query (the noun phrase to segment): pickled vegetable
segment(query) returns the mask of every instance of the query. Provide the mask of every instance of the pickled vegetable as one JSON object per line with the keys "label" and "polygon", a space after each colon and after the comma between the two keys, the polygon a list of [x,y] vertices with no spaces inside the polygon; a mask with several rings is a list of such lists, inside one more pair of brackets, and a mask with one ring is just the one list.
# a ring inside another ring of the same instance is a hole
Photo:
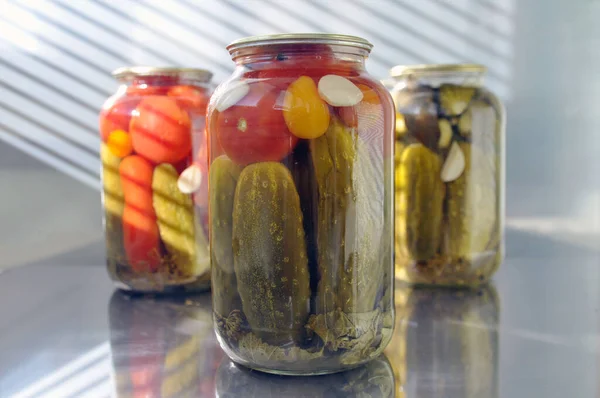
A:
{"label": "pickled vegetable", "polygon": [[126,261],[125,250],[123,240],[123,227],[121,221],[124,209],[124,197],[118,170],[121,160],[110,151],[103,142],[101,145],[100,156],[102,164],[102,175],[104,218],[104,224],[106,241],[107,261],[109,269],[115,278],[117,265]]}
{"label": "pickled vegetable", "polygon": [[279,163],[265,162],[247,166],[240,175],[235,194],[233,214],[233,246],[234,266],[244,313],[254,332],[270,344],[299,343],[304,333],[304,325],[308,317],[310,302],[310,291],[305,240],[298,194],[289,170]]}
{"label": "pickled vegetable", "polygon": [[211,232],[210,241],[215,242],[211,252],[213,280],[213,309],[220,318],[227,317],[234,309],[241,309],[241,305],[237,291],[236,277],[234,271],[233,248],[232,243],[233,211],[235,191],[241,168],[225,156],[220,156],[214,160],[211,166],[209,179],[211,186],[210,194],[211,222]]}
{"label": "pickled vegetable", "polygon": [[446,116],[460,116],[467,108],[476,91],[474,87],[445,84],[440,87],[439,91],[440,105]]}
{"label": "pickled vegetable", "polygon": [[[209,266],[207,249],[205,237],[203,244],[196,246],[197,235],[203,235],[202,228],[196,228],[195,224],[192,200],[190,196],[180,192],[177,186],[178,174],[174,167],[169,164],[161,164],[155,168],[152,181],[153,203],[156,214],[161,239],[164,244],[169,255],[166,266],[169,276],[175,276],[179,279],[190,278],[208,272]],[[196,253],[197,248],[203,249],[205,253]]]}
{"label": "pickled vegetable", "polygon": [[408,256],[418,261],[424,261],[435,256],[440,248],[441,243],[443,212],[443,203],[446,188],[440,178],[441,162],[438,156],[421,144],[417,143],[408,146],[401,152],[396,174],[396,223],[397,227],[396,244],[396,249],[401,256]]}
{"label": "pickled vegetable", "polygon": [[191,124],[189,116],[177,103],[174,98],[163,96],[147,96],[142,99],[131,119],[129,131],[131,135],[133,147],[136,152],[155,163],[161,163],[165,162],[174,163],[184,159],[191,151],[192,147],[190,130]]}
{"label": "pickled vegetable", "polygon": [[465,155],[466,164],[464,173],[456,180],[448,184],[447,210],[448,223],[447,253],[450,257],[471,261],[474,256],[486,250],[494,232],[497,216],[496,205],[495,166],[482,151],[468,143],[461,143],[460,147]]}
{"label": "pickled vegetable", "polygon": [[301,76],[289,86],[285,94],[284,101],[283,114],[286,124],[289,129],[296,137],[308,139],[316,138],[322,135],[328,129],[330,117],[328,106],[320,97],[315,83],[312,78],[305,76]]}
{"label": "pickled vegetable", "polygon": [[218,141],[229,158],[239,165],[244,165],[257,162],[279,161],[291,152],[299,139],[289,131],[281,109],[283,105],[280,96],[280,91],[272,86],[259,82],[250,84],[248,93],[234,105],[216,114],[214,124],[214,130],[218,137]]}

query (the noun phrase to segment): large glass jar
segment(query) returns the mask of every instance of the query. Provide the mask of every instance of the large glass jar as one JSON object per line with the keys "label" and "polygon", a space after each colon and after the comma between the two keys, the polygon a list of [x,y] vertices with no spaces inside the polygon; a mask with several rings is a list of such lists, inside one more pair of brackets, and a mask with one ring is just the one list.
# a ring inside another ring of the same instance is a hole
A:
{"label": "large glass jar", "polygon": [[288,374],[323,374],[354,367],[378,356],[389,341],[393,324],[392,205],[393,102],[385,88],[365,71],[364,63],[372,45],[363,39],[351,36],[318,34],[296,34],[255,37],[240,40],[227,47],[237,65],[233,76],[216,90],[209,104],[210,165],[209,170],[213,308],[217,334],[223,348],[233,361],[263,371]]}
{"label": "large glass jar", "polygon": [[390,72],[397,82],[392,92],[396,107],[395,196],[395,258],[396,278],[409,283],[430,285],[475,286],[486,282],[501,264],[503,254],[504,176],[504,111],[500,100],[482,86],[485,68],[479,65],[455,65],[397,66]]}
{"label": "large glass jar", "polygon": [[104,222],[108,270],[117,287],[126,290],[166,293],[208,289],[210,285],[210,260],[208,250],[208,180],[207,141],[205,129],[205,111],[211,91],[211,73],[205,70],[173,68],[132,67],[119,69],[112,73],[121,84],[117,93],[106,101],[100,113],[100,121]]}

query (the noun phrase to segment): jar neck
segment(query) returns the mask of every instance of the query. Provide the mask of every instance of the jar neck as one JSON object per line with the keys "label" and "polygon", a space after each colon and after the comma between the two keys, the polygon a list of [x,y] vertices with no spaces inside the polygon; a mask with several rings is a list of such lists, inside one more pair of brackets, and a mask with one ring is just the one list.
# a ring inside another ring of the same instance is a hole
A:
{"label": "jar neck", "polygon": [[302,67],[309,68],[318,68],[323,66],[323,64],[342,64],[347,68],[362,70],[365,68],[365,62],[369,52],[363,49],[344,46],[327,45],[319,44],[304,44],[269,45],[254,47],[245,49],[241,49],[232,54],[232,58],[238,67],[243,67],[252,69],[257,68],[281,67],[288,66],[292,67],[296,64],[302,64]]}
{"label": "jar neck", "polygon": [[392,78],[395,84],[395,89],[412,88],[425,85],[436,88],[444,84],[448,84],[472,87],[481,87],[484,82],[485,72],[461,71],[437,71],[435,72],[422,72],[409,74],[398,76]]}

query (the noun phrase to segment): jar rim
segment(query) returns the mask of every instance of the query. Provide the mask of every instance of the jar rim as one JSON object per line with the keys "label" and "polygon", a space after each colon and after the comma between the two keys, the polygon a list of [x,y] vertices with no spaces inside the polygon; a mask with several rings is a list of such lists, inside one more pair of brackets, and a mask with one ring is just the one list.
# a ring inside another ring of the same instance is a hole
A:
{"label": "jar rim", "polygon": [[486,73],[488,68],[483,65],[472,63],[462,63],[458,64],[428,64],[406,65],[397,65],[391,68],[389,72],[390,76],[395,77],[402,77],[414,74],[420,74],[444,72],[457,72],[480,73]]}
{"label": "jar rim", "polygon": [[247,37],[236,40],[229,44],[226,48],[231,55],[239,49],[255,47],[273,44],[322,44],[352,47],[365,50],[370,52],[374,45],[364,38],[356,36],[341,34],[317,33],[287,33],[285,34],[275,34],[252,36]]}
{"label": "jar rim", "polygon": [[129,67],[122,67],[117,69],[112,72],[112,76],[116,79],[122,81],[130,81],[139,77],[175,77],[187,80],[202,82],[209,82],[213,76],[212,72],[204,69],[179,67],[161,67],[139,66],[131,66]]}

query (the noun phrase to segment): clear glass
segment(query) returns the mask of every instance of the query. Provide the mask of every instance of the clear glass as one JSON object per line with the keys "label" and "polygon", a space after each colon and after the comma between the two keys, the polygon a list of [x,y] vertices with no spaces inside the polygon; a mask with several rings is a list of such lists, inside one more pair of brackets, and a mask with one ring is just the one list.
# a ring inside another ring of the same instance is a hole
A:
{"label": "clear glass", "polygon": [[396,106],[395,191],[395,275],[398,280],[414,284],[457,286],[476,286],[487,282],[503,260],[504,180],[504,110],[499,100],[482,86],[483,72],[452,71],[446,72],[422,70],[409,76],[398,78],[392,93]]}
{"label": "clear glass", "polygon": [[182,79],[176,76],[129,76],[122,83],[117,93],[106,101],[100,113],[101,148],[104,222],[108,273],[120,289],[144,292],[171,293],[205,290],[210,287],[210,259],[208,249],[208,174],[207,139],[205,129],[205,111],[211,91],[211,84]]}
{"label": "clear glass", "polygon": [[234,56],[237,67],[231,79],[219,86],[210,101],[208,115],[210,141],[209,198],[211,242],[213,307],[217,335],[224,350],[234,362],[267,372],[302,375],[330,373],[357,366],[377,357],[389,341],[393,325],[392,199],[393,185],[393,103],[387,90],[364,70],[365,50],[346,48],[337,52],[334,46],[312,43],[255,46]]}
{"label": "clear glass", "polygon": [[392,342],[385,351],[393,369],[396,380],[403,380],[403,397],[436,397],[495,398],[499,397],[499,347],[500,301],[495,287],[491,284],[471,289],[450,289],[435,287],[414,287],[404,284],[398,284],[395,293],[397,316],[397,322]]}

